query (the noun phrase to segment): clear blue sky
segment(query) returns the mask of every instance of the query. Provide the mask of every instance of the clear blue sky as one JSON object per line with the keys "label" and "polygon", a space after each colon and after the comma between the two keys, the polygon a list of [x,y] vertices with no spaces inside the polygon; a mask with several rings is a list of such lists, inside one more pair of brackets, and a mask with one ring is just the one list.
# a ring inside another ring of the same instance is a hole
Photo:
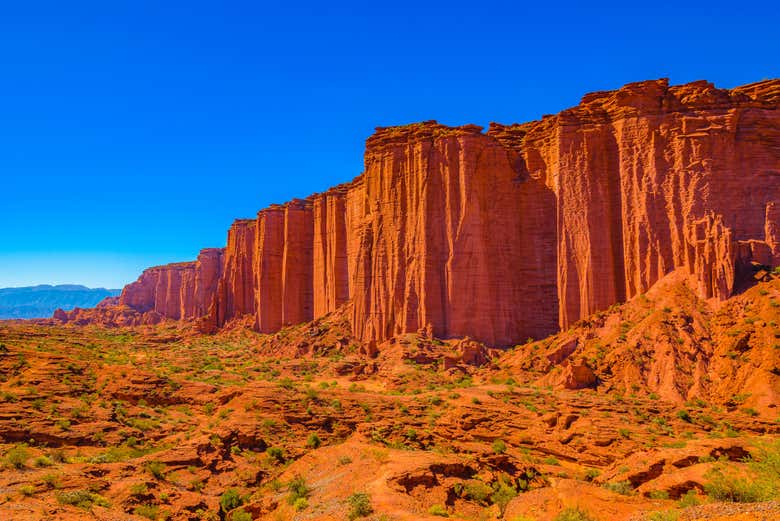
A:
{"label": "clear blue sky", "polygon": [[351,178],[361,172],[363,143],[374,127],[434,119],[449,124],[527,121],[577,104],[582,94],[648,78],[669,77],[674,84],[705,78],[725,88],[780,75],[780,9],[777,2],[624,2],[580,7],[559,2],[406,2],[320,2],[160,1],[40,2],[3,2],[0,18],[0,287],[45,283],[75,283],[116,288],[136,278],[145,266],[194,258],[201,247],[224,245],[227,228],[235,217],[250,217],[267,204],[307,195]]}

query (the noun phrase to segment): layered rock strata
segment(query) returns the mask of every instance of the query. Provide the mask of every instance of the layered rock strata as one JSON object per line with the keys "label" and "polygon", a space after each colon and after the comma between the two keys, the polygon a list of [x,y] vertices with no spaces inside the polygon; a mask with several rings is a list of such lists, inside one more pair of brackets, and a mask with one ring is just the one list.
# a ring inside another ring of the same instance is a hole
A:
{"label": "layered rock strata", "polygon": [[265,332],[318,318],[351,301],[354,336],[371,344],[401,333],[422,330],[439,337],[468,336],[493,345],[507,345],[553,333],[594,312],[647,291],[662,276],[678,268],[687,269],[702,297],[724,299],[731,295],[740,272],[754,263],[778,265],[780,252],[780,80],[769,80],[725,91],[703,81],[677,86],[657,80],[629,84],[618,90],[588,94],[577,107],[522,125],[491,124],[487,132],[473,125],[452,128],[432,122],[378,129],[366,142],[364,174],[324,193],[261,210],[256,219],[235,221],[229,232],[225,250],[204,250],[196,262],[150,268],[124,290],[119,302],[141,312],[152,310],[171,319],[201,318],[208,329],[220,328],[235,318],[251,316],[257,330]]}

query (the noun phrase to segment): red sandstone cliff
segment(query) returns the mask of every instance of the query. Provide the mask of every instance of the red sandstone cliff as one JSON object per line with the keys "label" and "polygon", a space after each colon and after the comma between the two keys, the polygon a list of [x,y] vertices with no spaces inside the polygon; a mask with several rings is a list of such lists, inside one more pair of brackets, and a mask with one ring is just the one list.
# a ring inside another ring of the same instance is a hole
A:
{"label": "red sandstone cliff", "polygon": [[665,79],[630,84],[616,91],[587,94],[579,106],[522,126],[492,124],[486,134],[474,125],[452,128],[432,122],[380,129],[367,140],[364,173],[352,182],[310,197],[260,211],[256,219],[236,221],[230,229],[225,250],[204,250],[196,262],[151,268],[124,290],[119,303],[141,312],[153,311],[171,319],[202,318],[207,329],[215,329],[234,319],[249,315],[264,333],[322,316],[351,301],[355,336],[369,343],[422,328],[439,337],[470,336],[490,344],[503,345],[549,334],[594,312],[648,290],[661,276],[678,268],[688,269],[702,297],[724,299],[732,293],[737,276],[752,262],[778,265],[780,256],[780,80],[770,80],[729,90],[717,89],[705,81],[670,87]]}
{"label": "red sandstone cliff", "polygon": [[530,336],[543,336],[555,331],[557,324],[555,277],[555,197],[541,180],[530,177],[518,152],[481,133],[481,127],[468,126],[452,129],[432,122],[400,128],[380,129],[367,141],[363,194],[363,213],[354,229],[361,242],[356,254],[352,289],[354,333],[361,339],[379,341],[403,332],[426,328],[435,336],[471,336],[492,344],[509,344]]}
{"label": "red sandstone cliff", "polygon": [[222,263],[223,249],[209,248],[201,251],[196,261],[170,264],[151,268],[144,271],[137,281],[126,286],[119,297],[118,305],[127,306],[141,313],[153,311],[166,318],[188,320],[203,316],[208,312],[216,293],[217,285],[222,274]]}

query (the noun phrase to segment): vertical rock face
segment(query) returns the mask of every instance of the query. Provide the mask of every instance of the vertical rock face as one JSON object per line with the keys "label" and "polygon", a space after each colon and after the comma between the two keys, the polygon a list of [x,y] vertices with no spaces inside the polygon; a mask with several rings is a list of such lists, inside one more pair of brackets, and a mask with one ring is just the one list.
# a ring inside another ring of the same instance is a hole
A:
{"label": "vertical rock face", "polygon": [[[579,106],[535,123],[500,131],[517,135],[531,175],[543,177],[556,194],[560,325],[564,327],[597,310],[643,292],[667,272],[686,265],[703,278],[734,277],[725,273],[717,276],[696,271],[704,266],[723,266],[733,262],[733,246],[718,249],[724,258],[695,265],[688,253],[700,238],[690,232],[708,213],[721,218],[717,232],[732,241],[768,240],[774,211],[769,208],[780,194],[780,135],[777,106],[780,95],[780,81],[774,80],[726,91],[702,81],[670,88],[666,79],[626,85],[618,91],[588,94]],[[705,295],[725,297],[734,281],[717,283],[721,290],[702,285]]]}
{"label": "vertical rock face", "polygon": [[282,268],[281,272],[282,292],[281,296],[282,308],[282,325],[288,325],[311,321],[314,317],[313,310],[313,222],[312,203],[308,200],[296,200],[285,205]]}
{"label": "vertical rock face", "polygon": [[767,203],[765,219],[765,240],[770,250],[771,258],[769,264],[775,265],[780,264],[780,201],[771,201]]}
{"label": "vertical rock face", "polygon": [[217,291],[210,309],[210,322],[216,327],[222,327],[229,319],[246,314],[253,314],[255,310],[254,281],[255,235],[256,224],[254,220],[241,219],[234,222],[228,232],[227,245],[224,252],[224,270],[217,286]]}
{"label": "vertical rock face", "polygon": [[295,200],[282,206],[274,206],[258,213],[255,260],[255,292],[256,326],[260,332],[275,332],[284,326],[313,320],[313,262],[312,258],[313,242],[313,221],[311,200]]}
{"label": "vertical rock face", "polygon": [[177,263],[146,269],[136,282],[128,285],[124,288],[118,300],[118,304],[128,306],[140,312],[154,311],[163,316],[177,320],[182,319],[188,320],[200,317],[207,313],[216,293],[218,281],[222,273],[222,249],[210,248],[201,251],[196,261],[192,262]]}
{"label": "vertical rock face", "polygon": [[209,248],[201,251],[196,262],[196,267],[192,292],[193,296],[193,305],[186,309],[185,317],[189,319],[205,316],[208,313],[218,287],[219,281],[223,271],[223,256],[224,250],[220,248]]}
{"label": "vertical rock face", "polygon": [[282,273],[283,269],[284,243],[284,209],[278,205],[258,212],[254,271],[256,322],[257,329],[262,332],[271,332],[280,329],[283,323],[284,302],[282,297],[283,291]]}
{"label": "vertical rock face", "polygon": [[365,187],[363,211],[358,229],[360,244],[355,258],[353,298],[353,328],[357,336],[366,340],[382,340],[396,334],[423,328],[440,337],[471,335],[492,344],[507,344],[517,340],[519,335],[541,335],[554,331],[557,324],[557,304],[554,275],[556,253],[554,247],[554,195],[538,180],[529,177],[517,153],[485,135],[475,125],[453,129],[430,123],[400,128],[382,129],[368,140],[363,181]]}
{"label": "vertical rock face", "polygon": [[312,283],[313,313],[314,317],[319,317],[335,310],[349,300],[349,278],[347,246],[348,242],[346,205],[348,188],[343,185],[321,194],[317,194],[312,197],[313,226],[312,245],[313,279]]}
{"label": "vertical rock face", "polygon": [[257,229],[254,271],[256,323],[257,330],[266,333],[277,331],[284,326],[310,321],[314,318],[313,307],[312,275],[313,271],[312,251],[313,231],[312,206],[310,201],[297,199],[282,206],[275,206],[260,211],[257,216]]}
{"label": "vertical rock face", "polygon": [[587,94],[577,107],[522,125],[492,124],[486,133],[474,125],[452,128],[432,122],[380,129],[367,141],[364,173],[353,181],[320,194],[260,211],[256,219],[236,221],[230,229],[225,250],[204,250],[196,262],[151,268],[124,290],[120,302],[141,311],[153,310],[172,319],[203,317],[210,330],[238,317],[250,316],[258,330],[267,332],[322,316],[351,301],[355,336],[375,343],[397,334],[423,329],[438,337],[469,336],[490,344],[505,345],[551,333],[601,309],[646,291],[667,272],[685,268],[702,296],[723,299],[732,294],[739,272],[751,263],[780,264],[780,80],[770,80],[725,91],[703,81],[675,87],[661,80],[629,84],[616,91]]}
{"label": "vertical rock face", "polygon": [[[704,298],[710,298],[715,297],[722,300],[727,298],[732,294],[735,278],[735,262],[736,258],[735,245],[731,230],[724,225],[721,217],[710,214],[691,224],[686,241],[689,246],[689,256],[686,260],[689,273],[696,279],[698,295]],[[747,259],[752,259],[753,255],[752,251],[748,251]]]}

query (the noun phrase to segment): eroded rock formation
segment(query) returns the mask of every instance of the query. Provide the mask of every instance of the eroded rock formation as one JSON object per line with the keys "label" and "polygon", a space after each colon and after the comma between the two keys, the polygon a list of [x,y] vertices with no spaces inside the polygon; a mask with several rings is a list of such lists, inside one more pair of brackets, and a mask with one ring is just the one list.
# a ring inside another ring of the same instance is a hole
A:
{"label": "eroded rock formation", "polygon": [[124,290],[119,303],[141,312],[153,311],[171,319],[201,318],[206,329],[216,329],[237,318],[251,316],[258,330],[267,332],[322,316],[351,301],[354,336],[370,344],[401,333],[421,330],[438,337],[469,336],[491,345],[509,345],[531,337],[540,338],[608,306],[647,291],[661,277],[678,268],[688,269],[702,297],[723,299],[731,295],[740,270],[751,263],[779,264],[780,252],[780,80],[769,80],[725,91],[703,81],[677,86],[657,80],[627,85],[616,91],[587,94],[577,107],[522,125],[492,124],[486,133],[473,124],[454,128],[431,122],[379,129],[367,140],[364,174],[327,192],[260,211],[256,219],[235,221],[229,232],[225,250],[205,250],[196,262],[151,268]]}
{"label": "eroded rock formation", "polygon": [[217,286],[223,271],[222,263],[223,249],[209,248],[201,251],[196,261],[170,264],[151,268],[144,271],[137,281],[126,286],[118,299],[118,305],[127,306],[141,313],[153,311],[165,317],[177,320],[188,320],[200,317],[207,313],[215,298]]}

